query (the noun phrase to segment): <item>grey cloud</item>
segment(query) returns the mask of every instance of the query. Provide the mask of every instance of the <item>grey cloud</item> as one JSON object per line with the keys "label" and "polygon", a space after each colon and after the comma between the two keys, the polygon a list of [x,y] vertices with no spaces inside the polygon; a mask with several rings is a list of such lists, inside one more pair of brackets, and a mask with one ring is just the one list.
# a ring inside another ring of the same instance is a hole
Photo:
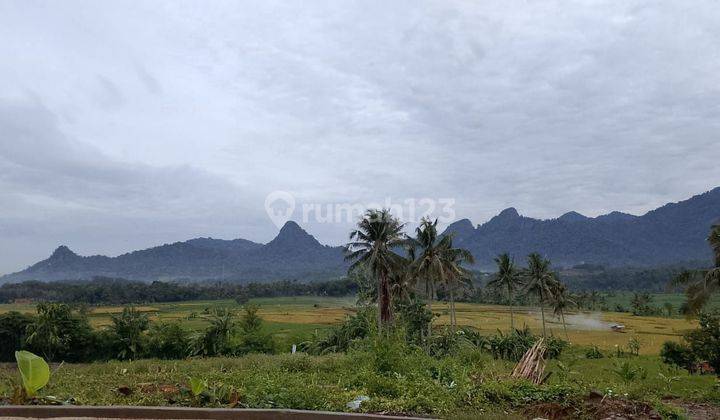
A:
{"label": "grey cloud", "polygon": [[[165,238],[220,233],[263,240],[273,236],[274,228],[262,215],[263,196],[274,190],[290,190],[302,203],[375,202],[391,198],[451,197],[457,200],[457,215],[480,223],[510,205],[533,217],[555,217],[572,209],[591,216],[614,210],[641,213],[670,201],[677,201],[719,185],[720,79],[720,11],[712,1],[672,4],[633,0],[615,3],[429,1],[365,2],[217,2],[199,9],[194,2],[137,2],[132,9],[118,3],[71,1],[38,9],[28,2],[4,2],[0,11],[1,56],[0,79],[6,82],[2,95],[0,181],[4,196],[14,198],[0,212],[3,232],[29,232],[26,209],[43,208],[42,215],[56,223],[52,235],[33,234],[34,241],[46,248],[67,237],[91,249],[115,251]],[[348,226],[312,224],[307,228],[325,242],[340,243]],[[101,232],[116,224],[138,239],[93,237],[85,220]],[[1,257],[0,272],[21,259]],[[27,91],[35,92],[41,107],[27,103]]]}

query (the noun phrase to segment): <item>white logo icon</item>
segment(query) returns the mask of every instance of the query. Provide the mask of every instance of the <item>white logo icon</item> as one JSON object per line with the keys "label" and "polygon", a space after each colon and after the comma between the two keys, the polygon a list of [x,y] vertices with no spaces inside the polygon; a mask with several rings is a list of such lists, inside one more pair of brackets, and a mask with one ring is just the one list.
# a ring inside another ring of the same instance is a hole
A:
{"label": "white logo icon", "polygon": [[292,194],[284,191],[274,191],[266,197],[264,205],[266,212],[273,223],[280,229],[291,217],[295,208],[295,200]]}

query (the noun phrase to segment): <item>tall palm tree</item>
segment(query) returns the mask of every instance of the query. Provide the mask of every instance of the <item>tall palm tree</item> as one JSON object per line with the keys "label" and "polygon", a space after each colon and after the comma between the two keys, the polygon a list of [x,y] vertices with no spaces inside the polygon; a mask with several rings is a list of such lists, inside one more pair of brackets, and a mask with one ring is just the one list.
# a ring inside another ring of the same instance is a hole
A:
{"label": "tall palm tree", "polygon": [[498,271],[491,281],[488,282],[487,286],[498,289],[504,289],[507,291],[508,299],[510,306],[510,314],[511,330],[514,330],[514,315],[513,311],[514,301],[514,292],[518,286],[522,285],[522,278],[520,270],[515,266],[514,261],[509,255],[508,253],[504,253],[494,259],[497,265]]}
{"label": "tall palm tree", "polygon": [[713,293],[720,290],[720,225],[713,225],[707,240],[714,254],[714,267],[709,269],[697,270],[688,270],[683,272],[671,281],[671,285],[675,286],[680,285],[686,286],[686,291],[688,307],[691,312],[698,312],[707,302]]}
{"label": "tall palm tree", "polygon": [[543,337],[546,337],[546,329],[544,311],[544,305],[552,293],[552,289],[557,281],[555,275],[550,269],[550,261],[541,257],[538,253],[531,253],[528,257],[528,267],[525,274],[526,278],[526,285],[525,292],[536,295],[539,301],[541,312],[543,332]]}
{"label": "tall palm tree", "polygon": [[378,283],[378,318],[379,328],[391,324],[393,319],[391,299],[391,287],[390,283],[391,277],[400,272],[404,262],[402,257],[394,252],[394,249],[407,245],[403,232],[404,225],[386,209],[378,210],[372,209],[367,211],[358,223],[357,228],[350,233],[350,242],[345,246],[346,254],[346,260],[353,261],[349,268],[349,272],[361,266],[367,267],[376,276]]}
{"label": "tall palm tree", "polygon": [[551,290],[551,294],[550,298],[554,314],[561,319],[566,338],[569,342],[569,336],[567,330],[565,318],[565,311],[571,307],[576,305],[576,303],[568,292],[566,286],[558,280],[554,284]]}
{"label": "tall palm tree", "polygon": [[447,244],[450,239],[449,234],[438,239],[437,226],[437,219],[434,221],[428,218],[422,218],[420,225],[416,229],[416,237],[408,239],[409,251],[410,256],[414,260],[410,267],[413,279],[422,281],[424,285],[426,299],[430,302],[434,298],[436,286],[435,282],[439,281],[444,275],[443,271],[444,267],[442,263],[441,251]]}
{"label": "tall palm tree", "polygon": [[440,248],[440,257],[443,268],[441,271],[442,276],[439,281],[445,284],[449,292],[450,304],[451,330],[455,331],[457,324],[454,296],[455,291],[458,286],[467,286],[471,281],[472,273],[463,266],[475,263],[473,255],[467,249],[457,248],[453,247],[451,234],[443,237],[443,242]]}

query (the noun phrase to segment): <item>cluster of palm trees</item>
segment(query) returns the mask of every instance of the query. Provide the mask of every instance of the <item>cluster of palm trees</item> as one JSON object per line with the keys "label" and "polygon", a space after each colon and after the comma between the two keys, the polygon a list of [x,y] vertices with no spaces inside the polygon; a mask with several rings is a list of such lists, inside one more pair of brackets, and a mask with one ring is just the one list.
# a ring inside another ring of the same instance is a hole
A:
{"label": "cluster of palm trees", "polygon": [[453,246],[452,235],[439,235],[437,229],[437,220],[423,218],[413,238],[404,233],[404,225],[386,209],[378,210],[371,209],[366,212],[350,235],[350,241],[346,246],[346,259],[353,261],[348,271],[363,267],[369,270],[377,280],[378,324],[381,330],[393,323],[393,298],[405,298],[412,291],[424,292],[426,299],[430,301],[435,298],[438,287],[444,287],[449,295],[451,329],[457,325],[454,300],[457,288],[468,284],[471,280],[471,274],[464,266],[475,263],[470,251]]}
{"label": "cluster of palm trees", "polygon": [[562,320],[564,330],[567,338],[567,329],[565,319],[565,312],[570,308],[577,305],[574,298],[569,294],[566,287],[559,279],[556,273],[551,270],[549,260],[544,258],[539,253],[531,253],[527,258],[527,268],[518,268],[509,254],[505,253],[494,259],[497,265],[497,272],[488,283],[489,287],[495,288],[507,293],[507,297],[510,304],[510,315],[511,329],[515,329],[514,320],[514,302],[518,293],[535,296],[539,304],[541,315],[543,336],[546,337],[545,305],[550,304],[554,314]]}
{"label": "cluster of palm trees", "polygon": [[[406,297],[412,291],[423,293],[428,303],[435,298],[438,287],[443,287],[449,296],[451,330],[457,327],[455,299],[456,290],[470,284],[472,276],[465,266],[475,263],[470,251],[453,246],[453,235],[438,235],[437,220],[423,218],[413,237],[406,235],[403,230],[405,226],[387,210],[378,210],[368,210],[350,235],[350,241],[346,246],[346,258],[351,261],[350,271],[363,267],[369,270],[377,280],[378,325],[380,329],[393,323],[393,299]],[[567,335],[564,312],[576,303],[550,267],[550,262],[537,253],[528,255],[528,268],[520,269],[508,254],[502,254],[495,259],[499,271],[488,285],[506,290],[510,302],[511,328],[515,328],[514,321],[513,302],[518,291],[536,296],[540,304],[543,332],[546,337],[545,305],[550,304],[555,315],[561,318]]]}

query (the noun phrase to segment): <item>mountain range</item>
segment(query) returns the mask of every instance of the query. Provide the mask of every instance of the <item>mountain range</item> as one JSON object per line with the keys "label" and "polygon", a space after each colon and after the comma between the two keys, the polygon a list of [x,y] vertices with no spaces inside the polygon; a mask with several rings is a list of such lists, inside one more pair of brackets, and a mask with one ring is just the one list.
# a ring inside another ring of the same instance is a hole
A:
{"label": "mountain range", "polygon": [[[485,223],[475,226],[467,218],[449,225],[443,234],[453,234],[455,245],[469,249],[477,259],[475,269],[492,269],[494,256],[506,251],[519,260],[531,252],[536,251],[551,259],[555,266],[569,266],[586,263],[617,267],[624,266],[644,267],[710,260],[711,252],[705,239],[712,224],[720,222],[720,187],[683,201],[668,204],[640,216],[617,212],[590,218],[575,212],[569,212],[555,219],[543,220],[521,216],[515,208],[507,208]],[[59,280],[82,279],[98,276],[119,277],[135,280],[223,280],[247,282],[292,279],[303,281],[326,279],[344,275],[348,265],[343,259],[343,247],[323,245],[294,222],[288,221],[272,241],[262,244],[242,239],[227,240],[199,238],[132,252],[115,257],[78,255],[65,246],[58,247],[50,257],[19,272],[0,277],[0,282],[31,280]]]}

